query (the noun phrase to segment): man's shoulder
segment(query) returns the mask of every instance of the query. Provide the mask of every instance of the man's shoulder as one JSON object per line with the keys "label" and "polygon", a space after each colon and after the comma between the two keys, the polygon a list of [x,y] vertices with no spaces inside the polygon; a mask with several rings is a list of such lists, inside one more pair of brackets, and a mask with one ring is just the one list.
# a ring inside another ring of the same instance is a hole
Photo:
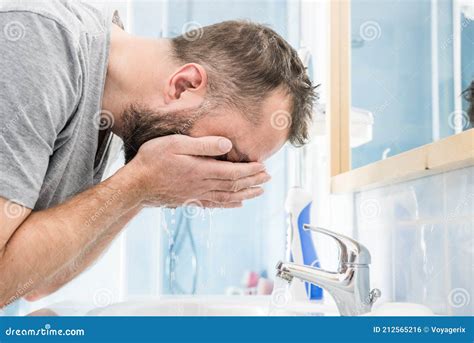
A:
{"label": "man's shoulder", "polygon": [[[84,1],[74,0],[2,0],[0,3],[0,15],[3,14],[14,16],[15,14],[30,15],[34,16],[36,20],[42,20],[46,22],[53,22],[61,28],[69,33],[74,39],[78,39],[82,34],[95,35],[105,34],[107,30],[107,24],[108,8],[105,6],[101,7],[93,6]],[[0,18],[0,25],[3,23]]]}

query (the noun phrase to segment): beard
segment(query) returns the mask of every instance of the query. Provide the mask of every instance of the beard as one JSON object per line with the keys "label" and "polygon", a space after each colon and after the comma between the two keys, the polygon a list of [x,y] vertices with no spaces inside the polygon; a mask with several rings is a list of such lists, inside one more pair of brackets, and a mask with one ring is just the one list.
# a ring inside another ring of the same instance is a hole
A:
{"label": "beard", "polygon": [[145,107],[137,105],[131,105],[122,115],[123,120],[122,137],[124,144],[125,163],[129,162],[135,157],[138,152],[140,147],[146,142],[152,139],[176,134],[189,135],[197,119],[201,117],[204,113],[205,104],[202,104],[199,108],[191,110],[183,110],[168,112],[153,111]]}

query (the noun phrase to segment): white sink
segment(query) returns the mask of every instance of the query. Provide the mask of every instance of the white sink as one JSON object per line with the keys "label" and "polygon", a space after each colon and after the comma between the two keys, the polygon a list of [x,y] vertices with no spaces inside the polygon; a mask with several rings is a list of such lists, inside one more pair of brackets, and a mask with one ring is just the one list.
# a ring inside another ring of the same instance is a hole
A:
{"label": "white sink", "polygon": [[387,302],[380,304],[376,304],[371,312],[363,315],[364,316],[434,316],[432,310],[425,306],[420,304],[411,303],[391,302]]}
{"label": "white sink", "polygon": [[[272,302],[271,296],[225,296],[221,295],[211,296],[204,296],[170,296],[134,298],[124,302],[117,303],[104,307],[94,308],[89,304],[66,302],[57,303],[30,314],[31,315],[48,315],[71,316],[77,315],[104,316],[339,316],[338,310],[329,297],[324,302],[292,301],[276,306],[271,306]],[[419,304],[387,302],[375,305],[372,312],[362,315],[365,316],[434,316],[433,312],[425,306]]]}
{"label": "white sink", "polygon": [[337,310],[333,307],[326,306],[321,303],[297,302],[291,302],[282,307],[271,307],[271,296],[164,296],[157,298],[142,298],[114,304],[109,306],[92,310],[87,314],[94,316],[266,316],[271,315],[275,316],[328,315],[338,315]]}

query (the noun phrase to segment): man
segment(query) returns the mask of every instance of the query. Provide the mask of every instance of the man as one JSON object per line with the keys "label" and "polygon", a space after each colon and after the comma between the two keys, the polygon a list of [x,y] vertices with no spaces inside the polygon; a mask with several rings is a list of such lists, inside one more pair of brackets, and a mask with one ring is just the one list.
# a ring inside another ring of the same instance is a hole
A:
{"label": "man", "polygon": [[[0,8],[0,118],[2,127],[0,144],[0,308],[21,296],[35,300],[56,290],[79,274],[97,258],[130,219],[144,206],[179,206],[190,202],[206,207],[240,207],[244,200],[260,196],[264,190],[259,186],[270,179],[262,162],[277,151],[288,140],[295,144],[303,144],[307,137],[314,96],[314,90],[294,49],[271,29],[251,23],[230,21],[198,29],[173,39],[146,39],[130,35],[121,29],[117,14],[100,11],[80,1],[50,0],[28,2],[4,1]],[[101,182],[112,134],[123,139],[126,164],[116,174]]]}

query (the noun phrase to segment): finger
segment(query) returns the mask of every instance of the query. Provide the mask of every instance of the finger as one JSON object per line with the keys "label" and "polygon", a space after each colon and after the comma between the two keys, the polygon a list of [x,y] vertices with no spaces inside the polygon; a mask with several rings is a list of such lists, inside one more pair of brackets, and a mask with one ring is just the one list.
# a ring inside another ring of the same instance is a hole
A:
{"label": "finger", "polygon": [[204,208],[239,208],[243,206],[242,202],[236,202],[224,203],[220,203],[208,201],[202,201],[202,204]]}
{"label": "finger", "polygon": [[268,182],[271,178],[271,176],[265,172],[261,172],[254,175],[243,178],[236,180],[212,180],[213,184],[213,189],[219,191],[237,192],[241,190],[259,185]]}
{"label": "finger", "polygon": [[224,137],[214,136],[208,136],[196,138],[184,135],[172,135],[174,136],[169,136],[171,141],[172,151],[178,154],[200,156],[219,156],[228,153],[232,148],[232,142],[228,139]]}
{"label": "finger", "polygon": [[30,302],[33,302],[38,300],[46,296],[47,294],[46,292],[42,292],[34,290],[30,292],[23,297],[26,300]]}
{"label": "finger", "polygon": [[265,170],[265,165],[261,163],[256,162],[244,163],[221,161],[213,160],[208,160],[208,163],[204,166],[207,168],[207,172],[206,179],[236,180],[257,174]]}
{"label": "finger", "polygon": [[263,188],[259,187],[252,187],[254,188],[249,188],[236,192],[214,191],[209,192],[203,195],[203,199],[214,202],[223,203],[241,202],[245,200],[251,199],[259,196],[264,193]]}
{"label": "finger", "polygon": [[193,200],[193,202],[186,202],[182,204],[179,205],[175,204],[168,204],[162,205],[162,207],[171,209],[175,209],[181,206],[191,207],[208,208],[238,208],[243,206],[242,202],[240,201],[225,203],[215,202],[207,200]]}

